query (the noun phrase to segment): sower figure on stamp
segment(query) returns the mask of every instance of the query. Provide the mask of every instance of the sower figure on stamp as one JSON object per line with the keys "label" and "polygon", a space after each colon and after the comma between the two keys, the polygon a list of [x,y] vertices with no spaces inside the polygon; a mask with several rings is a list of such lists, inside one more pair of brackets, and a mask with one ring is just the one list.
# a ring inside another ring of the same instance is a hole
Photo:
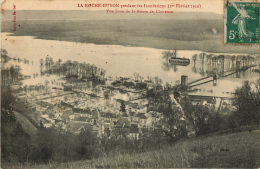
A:
{"label": "sower figure on stamp", "polygon": [[238,29],[239,37],[237,38],[241,39],[240,42],[243,42],[244,39],[249,38],[250,38],[250,42],[251,40],[254,35],[255,34],[247,29],[247,24],[246,24],[248,19],[255,20],[255,18],[254,18],[249,15],[248,14],[245,8],[245,5],[241,5],[241,6],[240,10],[236,5],[235,3],[231,2],[231,3],[233,6],[238,12],[237,16],[232,20],[232,21],[233,24],[237,24],[238,25]]}

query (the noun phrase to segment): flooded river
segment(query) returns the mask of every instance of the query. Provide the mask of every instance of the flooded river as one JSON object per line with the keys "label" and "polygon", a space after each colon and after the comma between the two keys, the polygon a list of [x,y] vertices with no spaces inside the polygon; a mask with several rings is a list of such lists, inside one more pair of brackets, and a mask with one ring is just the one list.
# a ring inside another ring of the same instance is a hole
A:
{"label": "flooded river", "polygon": [[[133,77],[133,73],[139,73],[145,80],[148,76],[153,77],[157,76],[161,78],[164,84],[167,83],[174,85],[180,81],[182,75],[188,76],[188,81],[192,81],[210,75],[214,71],[226,71],[232,69],[236,60],[232,60],[232,55],[236,56],[237,54],[220,54],[208,53],[202,54],[202,51],[177,51],[177,56],[183,58],[189,58],[191,63],[187,66],[183,66],[169,65],[166,59],[162,57],[165,50],[151,48],[114,45],[103,45],[89,44],[51,40],[34,39],[34,37],[26,36],[9,36],[10,34],[6,33],[2,33],[2,48],[7,50],[10,57],[23,59],[25,58],[30,61],[30,64],[25,64],[22,62],[13,61],[8,62],[8,66],[18,64],[21,66],[23,74],[32,75],[40,72],[39,60],[48,57],[52,57],[55,62],[59,59],[65,62],[67,60],[90,63],[90,64],[94,64],[98,67],[106,70],[106,76],[119,77]],[[233,75],[224,78],[218,79],[217,86],[213,86],[212,82],[195,87],[201,89],[196,94],[204,95],[223,96],[230,96],[230,94],[236,87],[241,86],[243,80],[247,80],[254,81],[259,77],[259,73],[253,71],[254,68],[251,68],[246,71],[241,73],[240,79]],[[42,77],[38,77],[24,80],[23,83],[27,85],[41,83],[43,84],[46,79],[55,79],[55,76],[46,76]],[[215,61],[213,64],[212,58],[218,55],[223,55],[226,57],[221,61]],[[259,60],[251,62],[259,65]]]}

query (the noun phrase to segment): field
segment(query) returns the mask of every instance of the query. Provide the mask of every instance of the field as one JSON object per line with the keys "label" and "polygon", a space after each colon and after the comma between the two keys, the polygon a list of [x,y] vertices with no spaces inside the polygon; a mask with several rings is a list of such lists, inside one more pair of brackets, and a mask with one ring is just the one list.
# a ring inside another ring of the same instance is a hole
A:
{"label": "field", "polygon": [[257,53],[259,49],[257,45],[253,46],[240,46],[240,47],[229,45],[223,45],[223,21],[220,19],[212,19],[180,20],[154,19],[139,20],[137,19],[123,20],[117,19],[119,20],[83,20],[79,21],[67,20],[17,20],[17,32],[12,32],[12,21],[8,20],[3,22],[2,32],[11,32],[18,36],[35,36],[36,38],[50,40],[69,41],[83,43],[106,44],[121,45],[125,46],[148,47],[162,49],[194,50],[199,50],[209,52],[245,53],[253,54]]}
{"label": "field", "polygon": [[234,133],[225,135],[204,136],[180,141],[170,147],[165,147],[159,150],[137,154],[129,154],[125,155],[119,154],[114,154],[109,157],[105,157],[91,160],[84,160],[76,162],[72,162],[59,164],[51,163],[43,165],[26,165],[8,166],[8,168],[55,168],[121,168],[125,167],[145,168],[185,168],[189,167],[198,168],[237,168],[256,168],[260,166],[260,130],[256,130],[251,132]]}

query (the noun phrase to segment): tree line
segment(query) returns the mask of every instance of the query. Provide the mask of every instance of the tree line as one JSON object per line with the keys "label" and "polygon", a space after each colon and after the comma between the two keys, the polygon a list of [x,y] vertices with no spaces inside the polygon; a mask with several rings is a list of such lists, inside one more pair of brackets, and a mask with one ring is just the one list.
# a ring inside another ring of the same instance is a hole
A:
{"label": "tree line", "polygon": [[68,60],[64,62],[60,59],[59,58],[56,62],[50,57],[46,57],[44,61],[44,59],[40,59],[40,69],[42,73],[54,73],[60,75],[62,75],[68,78],[70,78],[74,77],[80,79],[86,79],[90,78],[93,80],[100,80],[104,81],[105,77],[106,70],[103,69],[96,66],[96,65],[83,62],[84,63],[82,63],[75,61]]}

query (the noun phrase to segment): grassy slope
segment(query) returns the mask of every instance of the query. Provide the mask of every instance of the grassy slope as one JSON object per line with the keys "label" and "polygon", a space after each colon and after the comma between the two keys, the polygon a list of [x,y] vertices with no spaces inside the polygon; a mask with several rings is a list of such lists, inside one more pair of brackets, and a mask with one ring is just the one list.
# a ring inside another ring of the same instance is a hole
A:
{"label": "grassy slope", "polygon": [[23,128],[28,134],[33,135],[37,132],[37,128],[22,114],[15,111],[14,110],[14,114],[18,122],[21,124]]}
{"label": "grassy slope", "polygon": [[[128,45],[142,47],[149,47],[163,49],[195,50],[200,50],[210,52],[244,53],[249,53],[253,54],[258,52],[259,48],[257,45],[253,46],[241,46],[223,45],[223,21],[219,19],[214,20],[206,19],[199,19],[197,20],[106,20],[102,21],[98,20],[76,21],[41,21],[37,20],[31,21],[17,21],[18,28],[14,35],[23,36],[35,36],[40,39],[70,41],[84,43],[107,44],[112,44],[128,46]],[[2,32],[12,32],[12,21],[5,21],[2,28]],[[215,35],[212,30],[213,28],[218,32]]]}
{"label": "grassy slope", "polygon": [[[39,129],[40,125],[39,127],[39,121],[35,115],[35,111],[33,110],[28,109],[26,105],[25,104],[18,101],[16,102],[14,102],[13,107],[12,105],[13,110],[17,112],[16,114],[15,114],[17,118],[19,118],[19,120],[24,121],[21,123],[31,123],[29,124],[24,124],[27,125],[32,125],[34,128]],[[20,114],[24,119],[20,119],[21,118],[17,115]],[[28,131],[28,132],[32,130],[32,128]],[[26,119],[27,122],[25,122],[25,119]]]}
{"label": "grassy slope", "polygon": [[[171,147],[166,147],[162,149],[144,153],[128,155],[114,154],[113,157],[106,157],[90,160],[58,164],[53,163],[44,165],[19,166],[15,166],[15,168],[75,168],[98,168],[102,167],[109,168],[135,167],[142,168],[142,167],[149,168],[163,168],[198,167],[217,167],[234,168],[234,167],[251,168],[260,167],[260,131],[258,130],[250,133],[248,132],[237,133],[219,136],[201,137],[194,138],[178,142],[177,144]],[[227,149],[231,151],[220,151],[220,149]]]}

